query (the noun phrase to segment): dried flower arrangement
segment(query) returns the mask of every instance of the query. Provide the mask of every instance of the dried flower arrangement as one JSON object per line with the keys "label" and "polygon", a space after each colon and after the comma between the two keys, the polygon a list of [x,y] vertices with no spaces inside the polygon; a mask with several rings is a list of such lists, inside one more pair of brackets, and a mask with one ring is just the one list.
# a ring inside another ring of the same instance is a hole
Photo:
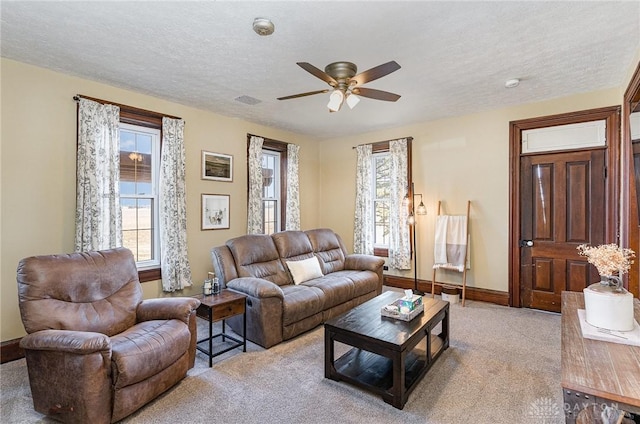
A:
{"label": "dried flower arrangement", "polygon": [[597,268],[598,272],[601,276],[610,276],[618,274],[621,275],[628,272],[635,256],[635,252],[630,249],[621,247],[615,244],[600,245],[595,247],[582,244],[577,247],[579,255],[587,257],[589,263],[593,264]]}

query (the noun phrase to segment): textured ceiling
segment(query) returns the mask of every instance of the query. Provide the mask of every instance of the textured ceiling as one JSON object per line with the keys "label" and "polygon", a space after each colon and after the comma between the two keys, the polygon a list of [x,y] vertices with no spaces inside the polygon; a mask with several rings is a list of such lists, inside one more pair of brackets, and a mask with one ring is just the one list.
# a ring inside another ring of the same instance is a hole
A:
{"label": "textured ceiling", "polygon": [[[1,1],[1,56],[238,118],[323,139],[359,133],[603,89],[622,86],[640,45],[640,2],[425,2],[241,1],[155,2],[103,2],[95,1],[65,2]],[[395,103],[364,99],[352,110],[345,106],[339,113],[327,113],[328,93],[279,102],[276,97],[327,88],[326,84],[298,67],[295,62],[308,62],[323,70],[328,63],[343,60],[355,62],[361,71],[395,59],[403,68],[364,86],[398,93],[403,97]],[[271,37],[259,37],[251,28],[255,17],[271,18],[277,28]],[[521,78],[520,87],[506,90],[503,83],[511,78]],[[234,100],[242,95],[261,100],[258,104],[250,105]]]}

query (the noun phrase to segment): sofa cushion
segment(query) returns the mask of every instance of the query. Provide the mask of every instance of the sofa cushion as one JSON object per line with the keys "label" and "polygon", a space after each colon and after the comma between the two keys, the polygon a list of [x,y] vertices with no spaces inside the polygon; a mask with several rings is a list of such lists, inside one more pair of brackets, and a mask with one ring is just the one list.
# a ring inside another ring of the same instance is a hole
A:
{"label": "sofa cushion", "polygon": [[344,270],[331,274],[333,275],[347,278],[353,282],[354,298],[364,295],[371,292],[375,292],[378,288],[378,277],[375,272],[366,270]]}
{"label": "sofa cushion", "polygon": [[322,271],[326,275],[333,272],[343,270],[346,253],[341,240],[336,233],[329,229],[317,229],[313,230],[309,230],[305,232],[309,238],[316,256],[320,259]]}
{"label": "sofa cushion", "polygon": [[295,284],[297,285],[312,279],[322,277],[323,275],[317,257],[314,256],[307,259],[292,261],[286,261],[287,266],[293,278]]}
{"label": "sofa cushion", "polygon": [[112,375],[114,388],[122,388],[140,382],[162,371],[172,364],[185,354],[189,346],[191,336],[188,326],[182,321],[175,319],[161,320],[145,321],[137,324],[125,331],[111,338],[112,348]]}
{"label": "sofa cushion", "polygon": [[271,236],[274,241],[280,257],[284,260],[297,260],[307,258],[313,256],[313,247],[309,238],[305,232],[301,231],[285,231],[283,232],[276,233]]}
{"label": "sofa cushion", "polygon": [[347,276],[336,275],[336,273],[331,273],[319,278],[313,279],[301,284],[304,286],[315,288],[321,290],[324,296],[324,308],[327,309],[348,301],[354,298],[354,283]]}
{"label": "sofa cushion", "polygon": [[211,252],[211,256],[215,272],[215,276],[219,278],[219,282],[225,286],[230,281],[238,277],[236,266],[233,256],[230,250],[226,245],[223,245],[212,248]]}
{"label": "sofa cushion", "polygon": [[284,294],[283,305],[283,326],[286,326],[316,314],[322,312],[324,308],[324,297],[322,291],[318,289],[301,285],[280,286]]}
{"label": "sofa cushion", "polygon": [[236,266],[238,277],[252,277],[261,278],[272,282],[280,286],[293,283],[280,258],[279,253],[271,236],[267,235],[257,235],[247,235],[232,239],[226,243],[232,253]]}

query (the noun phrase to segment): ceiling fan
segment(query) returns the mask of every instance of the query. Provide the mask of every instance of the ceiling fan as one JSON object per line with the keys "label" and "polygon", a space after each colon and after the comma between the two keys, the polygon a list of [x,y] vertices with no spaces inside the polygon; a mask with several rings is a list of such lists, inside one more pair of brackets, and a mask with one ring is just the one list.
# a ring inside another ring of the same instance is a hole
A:
{"label": "ceiling fan", "polygon": [[326,66],[324,72],[316,67],[306,62],[296,62],[300,67],[330,85],[332,89],[317,90],[278,98],[278,100],[286,100],[318,94],[331,92],[330,99],[328,106],[330,112],[337,112],[345,101],[352,109],[360,100],[358,96],[379,100],[395,102],[402,96],[390,92],[363,87],[361,85],[387,75],[401,68],[399,64],[393,61],[382,64],[361,73],[357,75],[357,66],[350,62],[333,62]]}

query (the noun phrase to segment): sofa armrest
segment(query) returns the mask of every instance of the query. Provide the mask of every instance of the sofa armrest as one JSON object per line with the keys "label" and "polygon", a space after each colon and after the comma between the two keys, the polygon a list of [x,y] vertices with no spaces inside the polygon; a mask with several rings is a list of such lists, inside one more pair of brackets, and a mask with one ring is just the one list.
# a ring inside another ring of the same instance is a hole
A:
{"label": "sofa armrest", "polygon": [[191,316],[201,303],[198,299],[191,297],[173,297],[169,298],[160,298],[148,299],[139,304],[137,310],[137,322],[165,319],[177,319],[189,324],[189,320]]}
{"label": "sofa armrest", "polygon": [[376,272],[384,265],[384,259],[376,256],[360,254],[351,254],[346,256],[345,261],[345,269],[354,270],[367,270],[371,271]]}
{"label": "sofa armrest", "polygon": [[255,298],[263,298],[276,297],[284,300],[284,294],[278,285],[267,280],[251,277],[240,277],[227,282],[227,287],[234,290]]}
{"label": "sofa armrest", "polygon": [[27,350],[51,351],[71,353],[81,355],[85,355],[97,352],[104,354],[110,355],[111,349],[111,343],[109,337],[101,333],[64,330],[43,330],[24,336],[20,342],[20,348]]}
{"label": "sofa armrest", "polygon": [[356,254],[350,254],[345,257],[345,263],[344,268],[350,270],[356,270],[371,271],[377,274],[378,278],[378,285],[376,291],[378,295],[382,292],[382,288],[384,281],[383,271],[384,259],[372,255]]}

